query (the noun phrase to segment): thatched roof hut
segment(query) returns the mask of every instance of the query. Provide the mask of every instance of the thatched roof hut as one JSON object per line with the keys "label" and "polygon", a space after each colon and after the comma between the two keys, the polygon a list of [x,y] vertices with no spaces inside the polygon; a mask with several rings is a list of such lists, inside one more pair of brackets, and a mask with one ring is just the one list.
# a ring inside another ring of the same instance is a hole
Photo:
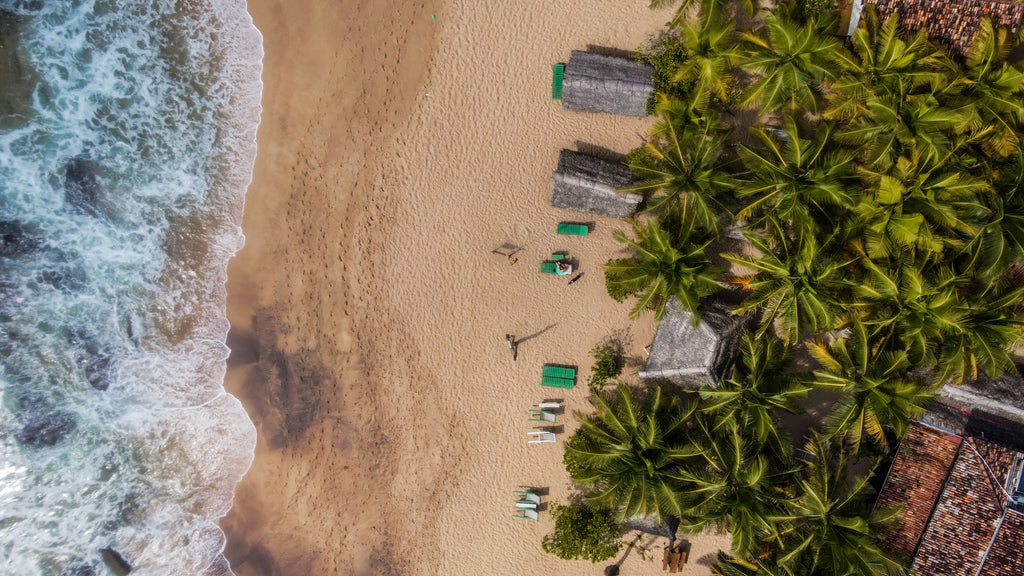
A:
{"label": "thatched roof hut", "polygon": [[695,328],[692,323],[692,314],[681,309],[674,297],[669,301],[665,315],[659,323],[644,371],[639,372],[640,378],[662,380],[690,387],[699,387],[705,385],[715,385],[726,376],[739,357],[742,338],[747,329],[747,317],[731,314],[725,305],[714,300],[704,300],[699,309],[701,321]]}
{"label": "thatched roof hut", "polygon": [[575,111],[600,112],[628,116],[642,117],[647,115],[646,102],[654,91],[652,67],[626,58],[610,56],[573,50],[564,72],[562,104],[564,108]]}
{"label": "thatched roof hut", "polygon": [[570,150],[564,149],[560,153],[557,169],[553,172],[551,180],[551,204],[556,207],[610,217],[625,218],[633,215],[642,199],[639,195],[628,193],[617,193],[616,189],[634,184],[635,178],[629,167],[621,163],[611,162],[593,156]]}

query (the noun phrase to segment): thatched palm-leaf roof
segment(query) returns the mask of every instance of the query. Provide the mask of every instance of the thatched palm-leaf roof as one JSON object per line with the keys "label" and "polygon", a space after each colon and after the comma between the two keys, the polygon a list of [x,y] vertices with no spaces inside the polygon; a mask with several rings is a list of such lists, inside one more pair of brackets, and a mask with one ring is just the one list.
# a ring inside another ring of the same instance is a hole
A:
{"label": "thatched palm-leaf roof", "polygon": [[747,319],[730,313],[724,304],[711,300],[706,300],[699,309],[701,321],[695,328],[692,323],[692,314],[681,309],[675,298],[669,301],[665,315],[658,325],[657,332],[644,370],[639,373],[642,378],[668,381],[677,384],[696,387],[717,384],[734,364],[738,357],[743,335],[746,329]]}
{"label": "thatched palm-leaf roof", "polygon": [[625,58],[573,50],[564,72],[562,104],[564,108],[577,111],[600,112],[628,116],[642,117],[647,115],[646,103],[653,90],[653,67]]}
{"label": "thatched palm-leaf roof", "polygon": [[563,149],[560,154],[558,166],[551,179],[551,204],[556,207],[610,217],[625,218],[633,215],[642,199],[639,195],[627,193],[617,193],[616,189],[634,184],[635,178],[629,167],[621,163],[611,162],[593,156],[570,150]]}

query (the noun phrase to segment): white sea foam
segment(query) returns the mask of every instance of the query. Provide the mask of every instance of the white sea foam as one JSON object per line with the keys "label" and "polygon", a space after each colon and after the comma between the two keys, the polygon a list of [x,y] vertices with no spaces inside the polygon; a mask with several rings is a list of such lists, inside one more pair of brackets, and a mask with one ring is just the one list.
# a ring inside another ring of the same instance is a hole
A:
{"label": "white sea foam", "polygon": [[[0,541],[0,575],[106,574],[102,550],[112,548],[135,568],[133,574],[198,574],[222,572],[224,537],[216,522],[230,507],[234,486],[251,464],[256,431],[238,401],[223,391],[228,323],[225,316],[226,261],[242,246],[241,221],[245,190],[251,180],[260,110],[262,43],[242,0],[84,0],[80,2],[0,1],[1,9],[20,14],[21,50],[38,78],[27,123],[0,132],[0,219],[6,252],[0,255]],[[80,185],[69,193],[67,181]]]}

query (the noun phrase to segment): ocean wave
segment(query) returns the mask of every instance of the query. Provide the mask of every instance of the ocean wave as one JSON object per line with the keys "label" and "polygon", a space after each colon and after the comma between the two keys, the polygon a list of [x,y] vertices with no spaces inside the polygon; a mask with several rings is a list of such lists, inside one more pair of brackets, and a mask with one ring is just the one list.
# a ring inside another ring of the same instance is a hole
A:
{"label": "ocean wave", "polygon": [[251,181],[260,113],[262,40],[241,0],[92,0],[57,2],[0,0],[2,53],[15,77],[0,79],[6,87],[0,101],[8,113],[0,127],[0,467],[0,574],[99,574],[131,564],[134,574],[228,574],[218,520],[229,510],[235,486],[252,463],[256,431],[238,400],[223,391],[228,324],[225,314],[227,262],[245,241],[240,228],[245,191]]}

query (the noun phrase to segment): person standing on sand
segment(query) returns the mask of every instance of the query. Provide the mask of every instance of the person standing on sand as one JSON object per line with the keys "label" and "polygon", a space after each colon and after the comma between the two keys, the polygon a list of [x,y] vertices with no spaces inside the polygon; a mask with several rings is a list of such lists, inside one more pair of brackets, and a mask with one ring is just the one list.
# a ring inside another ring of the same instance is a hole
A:
{"label": "person standing on sand", "polygon": [[515,361],[517,358],[517,348],[518,346],[516,342],[515,336],[510,334],[506,334],[506,340],[509,346],[509,347],[513,354],[513,360]]}

